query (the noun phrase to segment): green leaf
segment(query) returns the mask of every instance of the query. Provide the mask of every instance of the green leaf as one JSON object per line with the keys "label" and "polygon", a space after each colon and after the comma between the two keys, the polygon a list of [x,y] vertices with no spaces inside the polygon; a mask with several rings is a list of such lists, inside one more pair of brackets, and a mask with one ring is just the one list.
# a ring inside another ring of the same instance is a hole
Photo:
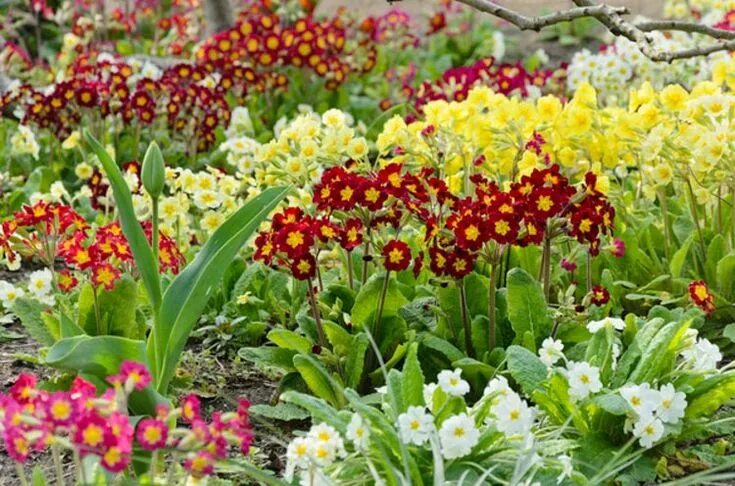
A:
{"label": "green leaf", "polygon": [[422,335],[420,343],[424,346],[440,353],[447,357],[447,359],[451,362],[457,361],[465,357],[464,353],[447,341],[431,334],[427,333]]}
{"label": "green leaf", "polygon": [[648,345],[643,351],[640,361],[629,377],[629,381],[635,383],[652,382],[673,369],[680,345],[686,331],[691,324],[692,319],[679,322],[670,322],[658,331]]}
{"label": "green leaf", "polygon": [[[363,328],[371,326],[374,322],[375,316],[386,276],[384,273],[376,273],[370,277],[360,290],[355,298],[355,302],[352,308],[351,319],[353,324]],[[388,286],[382,314],[382,318],[397,316],[399,309],[409,302],[400,291],[395,279],[391,279]]]}
{"label": "green leaf", "polygon": [[717,280],[719,287],[719,291],[722,296],[729,301],[735,300],[735,254],[731,254],[722,258],[717,264]]}
{"label": "green leaf", "polygon": [[241,358],[254,363],[259,366],[264,367],[269,367],[278,369],[285,373],[296,371],[293,363],[293,359],[297,352],[292,350],[275,347],[266,346],[262,346],[257,348],[242,348],[237,352]]}
{"label": "green leaf", "polygon": [[347,425],[334,410],[328,402],[321,398],[311,396],[307,394],[290,390],[283,393],[280,398],[285,402],[294,404],[308,411],[312,417],[314,423],[324,422],[333,427],[339,431],[344,431]]}
{"label": "green leaf", "polygon": [[717,264],[726,254],[727,243],[723,235],[717,233],[711,241],[707,249],[707,255],[705,263],[705,271],[706,281],[716,289],[721,283],[717,280]]}
{"label": "green leaf", "polygon": [[101,378],[117,373],[122,361],[129,360],[146,364],[145,344],[142,340],[133,340],[116,336],[89,336],[83,335],[60,340],[50,348],[45,359],[46,364],[56,368],[67,369],[92,374]]}
{"label": "green leaf", "polygon": [[729,339],[730,341],[735,342],[735,323],[731,323],[726,326],[723,330],[723,336]]}
{"label": "green leaf", "polygon": [[101,327],[98,331],[94,306],[94,291],[91,284],[85,284],[80,292],[78,304],[79,308],[78,325],[89,335],[97,335],[101,334],[123,336],[131,339],[138,339],[142,337],[139,331],[136,314],[138,290],[135,281],[128,275],[124,275],[115,285],[111,291],[99,290],[97,299],[101,321]]}
{"label": "green leaf", "polygon": [[508,273],[507,284],[508,317],[517,338],[523,336],[526,332],[530,332],[536,343],[550,334],[553,323],[549,315],[541,287],[538,281],[529,274],[519,268],[514,268]]}
{"label": "green leaf", "polygon": [[613,371],[613,347],[615,338],[613,326],[605,326],[605,328],[595,333],[587,344],[587,348],[585,356],[585,361],[599,368],[602,382],[607,383]]}
{"label": "green leaf", "polygon": [[160,280],[157,263],[154,259],[152,251],[141,225],[138,220],[134,209],[131,192],[119,168],[101,144],[94,137],[89,130],[84,129],[83,133],[88,144],[97,156],[106,174],[112,188],[115,201],[119,215],[122,230],[128,242],[135,259],[136,267],[140,274],[146,288],[151,306],[155,309],[160,308],[162,302]]}
{"label": "green leaf", "polygon": [[53,345],[60,336],[58,325],[55,329],[47,327],[52,323],[44,319],[42,315],[46,312],[47,307],[36,300],[25,298],[20,298],[15,301],[12,311],[18,318],[23,326],[31,337],[42,345],[47,346]]}
{"label": "green leaf", "polygon": [[211,295],[218,285],[227,267],[260,224],[286,195],[291,188],[269,188],[251,200],[225,221],[210,237],[193,260],[173,281],[166,290],[161,304],[160,321],[151,334],[156,339],[148,347],[149,356],[159,358],[157,389],[162,392],[166,390],[178,364],[182,352],[193,327],[207,304]]}
{"label": "green leaf", "polygon": [[356,388],[360,384],[364,370],[365,360],[365,355],[370,345],[368,336],[363,332],[352,337],[352,344],[350,347],[350,351],[347,357],[345,365],[345,382],[347,387]]}
{"label": "green leaf", "polygon": [[39,465],[33,467],[32,473],[31,484],[33,486],[45,486],[50,483],[47,480],[43,471]]}
{"label": "green leaf", "polygon": [[547,377],[548,372],[546,367],[543,363],[534,353],[523,347],[515,345],[511,345],[507,350],[506,355],[508,369],[512,377],[519,383],[525,394],[530,396],[534,391],[543,389],[543,384]]}
{"label": "green leaf", "polygon": [[614,415],[620,416],[625,415],[630,411],[627,402],[618,393],[608,393],[608,394],[596,396],[592,399],[592,403],[604,410]]}
{"label": "green leaf", "polygon": [[682,270],[689,252],[691,246],[694,239],[694,234],[691,234],[682,245],[675,253],[672,258],[670,266],[670,270],[672,278],[677,278],[681,276]]}
{"label": "green leaf", "polygon": [[389,371],[387,375],[387,385],[390,401],[395,407],[394,413],[396,419],[399,414],[404,413],[407,409],[407,405],[404,401],[403,384],[403,378],[401,372],[394,368]]}
{"label": "green leaf", "polygon": [[705,380],[696,386],[692,392],[687,397],[688,405],[685,412],[686,419],[690,419],[700,417],[711,417],[721,406],[735,397],[735,372],[730,372],[723,374],[714,376]]}
{"label": "green leaf", "polygon": [[329,376],[328,372],[320,362],[314,358],[308,355],[296,355],[293,359],[294,366],[300,374],[308,387],[316,396],[325,400],[335,407],[338,403],[337,393],[339,393],[333,385],[335,384],[334,380]]}
{"label": "green leaf", "polygon": [[261,417],[283,421],[305,420],[309,417],[309,413],[302,408],[290,403],[285,403],[281,402],[274,406],[261,404],[259,405],[254,405],[250,407],[250,413]]}
{"label": "green leaf", "polygon": [[418,343],[410,343],[402,372],[403,380],[402,389],[403,387],[403,402],[406,407],[413,406],[419,406],[424,405],[423,390],[425,380],[418,358]]}
{"label": "green leaf", "polygon": [[311,352],[312,346],[312,342],[305,337],[293,331],[281,328],[277,328],[268,333],[267,338],[278,346],[282,348],[296,351],[300,353],[307,353]]}

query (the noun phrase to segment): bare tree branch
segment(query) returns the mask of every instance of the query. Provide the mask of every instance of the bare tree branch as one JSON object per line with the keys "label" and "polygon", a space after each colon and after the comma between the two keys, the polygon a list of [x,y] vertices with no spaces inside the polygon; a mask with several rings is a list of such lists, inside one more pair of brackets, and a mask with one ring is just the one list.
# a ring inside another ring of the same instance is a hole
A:
{"label": "bare tree branch", "polygon": [[613,7],[606,5],[593,5],[574,8],[557,12],[553,14],[532,17],[523,15],[508,8],[499,5],[489,0],[461,0],[459,1],[478,10],[495,16],[505,20],[522,30],[532,30],[537,31],[545,27],[567,21],[583,18],[597,18],[601,20],[608,17],[613,14],[624,14],[628,13],[628,9],[624,7]]}
{"label": "bare tree branch", "polygon": [[[630,13],[627,8],[611,6],[591,0],[572,0],[575,7],[542,16],[527,16],[509,8],[497,4],[495,0],[457,0],[461,3],[502,19],[523,30],[532,30],[537,31],[545,27],[580,18],[595,18],[615,36],[622,36],[635,43],[645,56],[654,61],[665,62],[707,55],[717,52],[735,50],[735,32],[719,29],[698,23],[678,20],[647,20],[636,22],[629,21],[624,16]],[[720,41],[682,50],[666,52],[656,46],[654,40],[646,34],[658,31],[678,31],[705,36]]]}

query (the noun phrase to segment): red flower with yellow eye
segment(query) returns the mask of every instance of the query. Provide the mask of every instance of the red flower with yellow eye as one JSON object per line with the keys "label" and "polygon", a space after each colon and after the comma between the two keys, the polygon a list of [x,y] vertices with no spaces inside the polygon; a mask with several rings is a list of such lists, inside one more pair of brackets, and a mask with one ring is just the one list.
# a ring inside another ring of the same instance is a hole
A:
{"label": "red flower with yellow eye", "polygon": [[468,253],[461,250],[457,250],[448,254],[447,269],[447,274],[457,279],[460,279],[472,272],[474,265],[475,257]]}
{"label": "red flower with yellow eye", "polygon": [[702,280],[696,280],[698,281],[693,281],[689,284],[688,289],[690,297],[696,306],[703,310],[707,314],[711,313],[715,310],[714,299],[714,295],[710,292],[706,283]]}
{"label": "red flower with yellow eye", "polygon": [[390,240],[383,246],[382,253],[386,270],[399,272],[405,270],[411,264],[411,252],[409,247],[405,242],[398,240]]}
{"label": "red flower with yellow eye", "polygon": [[454,232],[457,246],[463,250],[474,251],[479,250],[486,241],[486,235],[484,231],[485,226],[482,220],[479,216],[464,216],[458,220],[454,226]]}
{"label": "red flower with yellow eye", "polygon": [[374,180],[366,179],[359,185],[359,203],[366,208],[372,211],[377,211],[381,209],[387,198],[387,195],[378,182]]}
{"label": "red flower with yellow eye", "polygon": [[448,272],[449,258],[449,253],[442,249],[435,246],[429,247],[429,266],[432,272],[438,276],[443,276]]}
{"label": "red flower with yellow eye", "polygon": [[60,291],[67,293],[71,291],[77,286],[79,282],[77,278],[68,269],[62,269],[57,274],[57,285]]}
{"label": "red flower with yellow eye", "polygon": [[591,290],[591,302],[596,305],[599,306],[605,305],[610,299],[610,295],[608,290],[604,287],[600,285],[594,285]]}
{"label": "red flower with yellow eye", "polygon": [[557,189],[543,187],[533,189],[528,196],[525,206],[526,214],[531,215],[533,219],[542,222],[551,217],[556,215],[562,210],[567,198],[563,197]]}
{"label": "red flower with yellow eye", "polygon": [[304,218],[304,214],[303,210],[297,207],[288,207],[281,212],[276,214],[273,218],[271,226],[274,231],[280,230],[284,225],[291,224],[299,222]]}
{"label": "red flower with yellow eye", "polygon": [[161,420],[152,418],[143,418],[137,425],[136,439],[140,445],[144,450],[153,451],[165,447],[167,441],[169,429],[165,422]]}
{"label": "red flower with yellow eye", "polygon": [[316,260],[312,255],[307,253],[294,258],[290,267],[294,277],[299,280],[310,280],[316,273]]}
{"label": "red flower with yellow eye", "polygon": [[340,243],[343,248],[348,251],[351,251],[358,246],[362,244],[363,240],[363,224],[358,218],[352,218],[347,220],[341,233]]}
{"label": "red flower with yellow eye", "polygon": [[270,264],[275,253],[275,244],[273,240],[272,233],[266,232],[262,232],[255,238],[255,245],[256,249],[253,258],[256,260],[261,260],[266,264]]}
{"label": "red flower with yellow eye", "polygon": [[109,291],[113,289],[118,279],[120,278],[121,274],[120,270],[119,270],[109,263],[95,263],[92,267],[92,273],[91,280],[94,285],[98,287],[102,286]]}
{"label": "red flower with yellow eye", "polygon": [[322,218],[315,221],[316,229],[316,233],[320,241],[325,242],[332,240],[339,240],[341,237],[341,229],[335,224],[331,222],[326,218]]}
{"label": "red flower with yellow eye", "polygon": [[293,259],[308,252],[314,242],[312,228],[307,223],[292,223],[284,225],[276,234],[275,239],[277,249],[281,251]]}
{"label": "red flower with yellow eye", "polygon": [[490,217],[486,223],[486,230],[491,238],[501,244],[509,244],[515,241],[519,231],[519,223],[513,214],[495,214]]}

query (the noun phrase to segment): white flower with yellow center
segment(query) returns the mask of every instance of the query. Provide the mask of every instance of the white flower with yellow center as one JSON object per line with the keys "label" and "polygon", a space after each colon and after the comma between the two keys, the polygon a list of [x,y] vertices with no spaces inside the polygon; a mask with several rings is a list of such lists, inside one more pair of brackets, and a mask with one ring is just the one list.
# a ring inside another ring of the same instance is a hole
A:
{"label": "white flower with yellow center", "polygon": [[11,309],[13,305],[17,300],[18,298],[22,298],[24,295],[24,291],[21,289],[16,287],[10,283],[6,281],[0,281],[0,303],[2,303],[4,309],[7,310]]}
{"label": "white flower with yellow center", "polygon": [[201,190],[194,193],[193,201],[195,206],[200,209],[216,209],[221,205],[222,201],[222,195],[212,190]]}
{"label": "white flower with yellow center", "polygon": [[603,329],[609,328],[620,331],[624,330],[626,326],[625,321],[619,318],[606,317],[604,319],[595,321],[591,321],[587,324],[587,328],[590,333],[594,334],[599,331]]}
{"label": "white flower with yellow center", "polygon": [[29,292],[35,297],[44,297],[51,293],[52,289],[53,275],[49,269],[44,269],[42,270],[35,271],[30,274],[28,288]]}
{"label": "white flower with yellow center", "polygon": [[679,421],[684,416],[687,405],[686,396],[683,392],[677,392],[673,385],[670,383],[660,387],[658,394],[659,402],[656,408],[656,416],[661,419],[664,423],[668,423],[673,424]]}
{"label": "white flower with yellow center", "polygon": [[659,440],[664,436],[664,425],[660,419],[651,414],[647,414],[639,417],[633,428],[633,435],[638,438],[641,446],[645,448],[650,448]]}
{"label": "white flower with yellow center", "polygon": [[628,385],[620,389],[620,394],[626,401],[634,412],[639,416],[653,413],[660,401],[659,393],[650,387],[649,383],[643,383],[639,385]]}
{"label": "white flower with yellow center", "polygon": [[453,396],[463,396],[470,391],[469,384],[461,378],[461,369],[458,368],[453,371],[449,370],[444,370],[439,373],[437,379],[439,385],[444,392]]}
{"label": "white flower with yellow center", "polygon": [[366,423],[359,414],[355,413],[352,417],[350,422],[347,427],[346,434],[347,439],[353,442],[356,449],[363,450],[367,448],[369,443],[370,431]]}
{"label": "white flower with yellow center", "polygon": [[428,440],[431,433],[434,429],[434,419],[432,415],[426,412],[425,407],[414,406],[410,406],[405,413],[401,414],[397,419],[400,436],[403,442],[409,444],[422,445]]}
{"label": "white flower with yellow center", "polygon": [[75,168],[75,175],[81,180],[88,180],[92,175],[94,171],[93,167],[91,165],[84,162],[80,162]]}
{"label": "white flower with yellow center", "polygon": [[470,453],[473,447],[478,443],[480,434],[473,419],[466,414],[462,414],[453,416],[444,421],[439,431],[439,435],[443,457],[447,459],[453,459],[465,456]]}
{"label": "white flower with yellow center", "polygon": [[571,361],[567,363],[567,378],[569,385],[569,391],[570,397],[574,400],[581,400],[587,398],[590,394],[599,392],[602,388],[602,384],[600,378],[599,368],[592,366],[586,362],[577,362]]}
{"label": "white flower with yellow center", "polygon": [[562,342],[551,337],[547,337],[542,343],[542,345],[539,351],[539,359],[548,367],[550,367],[563,357],[563,352],[564,346]]}
{"label": "white flower with yellow center", "polygon": [[515,393],[512,392],[501,398],[491,407],[490,412],[495,418],[494,423],[497,429],[507,436],[512,436],[517,435],[526,436],[530,432],[533,425],[536,413],[530,406]]}

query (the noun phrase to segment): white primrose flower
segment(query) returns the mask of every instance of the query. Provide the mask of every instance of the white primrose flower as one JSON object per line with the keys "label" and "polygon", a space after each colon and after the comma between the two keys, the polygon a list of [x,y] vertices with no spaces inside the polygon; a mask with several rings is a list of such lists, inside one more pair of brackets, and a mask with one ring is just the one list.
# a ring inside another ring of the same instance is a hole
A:
{"label": "white primrose flower", "polygon": [[338,457],[345,457],[346,453],[343,440],[339,433],[332,427],[324,423],[312,426],[307,436],[313,443],[313,461],[322,468],[332,463]]}
{"label": "white primrose flower", "polygon": [[651,414],[647,414],[640,417],[636,422],[633,428],[633,435],[638,438],[641,446],[645,448],[650,448],[659,440],[663,437],[664,431],[664,426],[662,421]]}
{"label": "white primrose flower", "polygon": [[601,320],[592,321],[587,324],[587,328],[590,333],[594,334],[602,329],[611,328],[620,331],[624,330],[626,325],[624,319],[607,317]]}
{"label": "white primrose flower", "polygon": [[659,405],[660,399],[658,391],[651,388],[647,382],[639,385],[628,385],[620,389],[620,394],[638,416],[641,416],[653,413]]}
{"label": "white primrose flower", "polygon": [[370,431],[362,418],[359,414],[355,413],[347,427],[346,434],[346,438],[353,442],[356,449],[365,450],[369,443]]}
{"label": "white primrose flower", "polygon": [[497,394],[501,397],[506,396],[510,393],[514,393],[512,389],[511,389],[507,380],[504,376],[497,376],[488,382],[486,387],[483,392],[483,397],[493,394]]}
{"label": "white primrose flower", "polygon": [[53,275],[49,269],[43,269],[41,270],[35,271],[30,274],[28,288],[29,292],[36,298],[42,297],[46,297],[52,290]]}
{"label": "white primrose flower", "polygon": [[453,371],[448,370],[444,370],[439,373],[437,379],[439,385],[444,392],[453,396],[463,396],[469,392],[470,388],[468,383],[461,378],[461,369],[458,368]]}
{"label": "white primrose flower", "polygon": [[294,467],[305,468],[309,466],[311,453],[313,449],[311,441],[305,437],[296,437],[288,445],[286,454],[288,465],[287,469],[289,468],[293,469]]}
{"label": "white primrose flower", "polygon": [[434,419],[432,415],[426,412],[425,407],[410,406],[406,412],[400,415],[397,420],[399,431],[401,438],[405,443],[418,445],[422,445],[428,440],[431,433],[434,429]]}
{"label": "white primrose flower", "polygon": [[656,409],[656,416],[661,419],[664,423],[668,423],[672,424],[678,422],[684,415],[687,405],[685,393],[677,392],[674,386],[670,383],[661,387],[658,394],[660,400]]}
{"label": "white primrose flower", "polygon": [[495,427],[507,436],[512,436],[516,435],[527,436],[530,432],[533,425],[536,413],[518,394],[511,392],[496,402],[490,409],[495,418]]}
{"label": "white primrose flower", "polygon": [[692,369],[700,371],[709,371],[717,369],[717,363],[722,360],[722,355],[718,347],[705,338],[700,338],[690,349],[686,349],[681,353],[686,362],[690,365]]}
{"label": "white primrose flower", "polygon": [[563,353],[564,345],[560,340],[556,340],[551,337],[547,337],[542,343],[541,349],[539,351],[539,359],[548,367],[550,367],[563,357]]}
{"label": "white primrose flower", "polygon": [[24,296],[24,291],[20,288],[16,287],[10,283],[6,281],[0,281],[0,303],[2,303],[4,309],[7,310],[11,309],[16,300]]}
{"label": "white primrose flower", "polygon": [[567,379],[570,387],[569,391],[570,397],[574,400],[581,400],[587,398],[590,394],[599,392],[602,388],[602,384],[600,380],[599,368],[592,366],[586,362],[576,362],[570,361],[567,365]]}
{"label": "white primrose flower", "polygon": [[476,427],[473,419],[466,414],[462,414],[453,416],[444,421],[439,431],[442,454],[446,459],[453,459],[465,456],[470,453],[472,449],[479,441],[480,432]]}

